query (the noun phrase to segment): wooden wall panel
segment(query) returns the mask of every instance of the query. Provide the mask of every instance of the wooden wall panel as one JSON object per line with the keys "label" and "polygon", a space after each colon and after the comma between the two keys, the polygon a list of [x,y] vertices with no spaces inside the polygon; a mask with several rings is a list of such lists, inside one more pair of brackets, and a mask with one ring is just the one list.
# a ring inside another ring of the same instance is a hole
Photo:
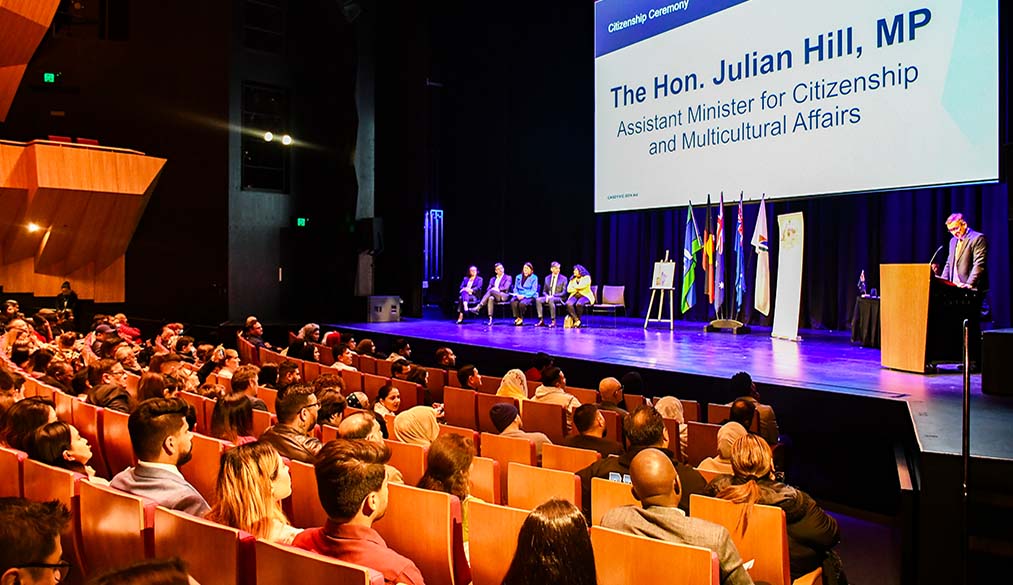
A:
{"label": "wooden wall panel", "polygon": [[22,78],[27,64],[41,41],[51,22],[60,0],[0,0],[0,121],[4,121]]}

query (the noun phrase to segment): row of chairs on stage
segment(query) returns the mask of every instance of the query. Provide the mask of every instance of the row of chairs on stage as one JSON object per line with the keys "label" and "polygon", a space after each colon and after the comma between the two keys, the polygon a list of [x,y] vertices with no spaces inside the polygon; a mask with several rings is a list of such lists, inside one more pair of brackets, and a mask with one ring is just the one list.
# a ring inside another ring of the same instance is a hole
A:
{"label": "row of chairs on stage", "polygon": [[[597,302],[587,306],[588,314],[611,314],[613,318],[613,326],[615,326],[615,318],[620,310],[626,316],[625,285],[616,286],[608,285],[592,285],[591,290]],[[502,317],[510,316],[511,301],[495,301],[495,309],[499,310]],[[557,307],[562,307],[565,303],[565,297],[561,302],[557,302]],[[561,317],[565,315],[565,309],[562,309]]]}

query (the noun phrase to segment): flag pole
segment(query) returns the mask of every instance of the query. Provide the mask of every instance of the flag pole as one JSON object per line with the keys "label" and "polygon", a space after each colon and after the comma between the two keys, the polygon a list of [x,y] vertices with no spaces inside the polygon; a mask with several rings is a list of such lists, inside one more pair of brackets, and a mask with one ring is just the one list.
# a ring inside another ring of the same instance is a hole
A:
{"label": "flag pole", "polygon": [[[736,263],[735,296],[726,296],[724,260],[723,192],[719,204],[718,226],[715,234],[717,238],[716,247],[718,254],[720,269],[715,271],[715,283],[721,294],[715,293],[717,298],[715,302],[716,313],[715,318],[704,328],[704,332],[721,332],[728,331],[734,334],[747,334],[751,331],[748,325],[736,319],[738,315],[739,306],[738,296],[742,294],[744,306],[744,277],[740,279],[740,274],[743,270],[744,240],[744,231],[742,209],[742,192],[740,195],[735,236]],[[720,278],[720,286],[717,284]]]}

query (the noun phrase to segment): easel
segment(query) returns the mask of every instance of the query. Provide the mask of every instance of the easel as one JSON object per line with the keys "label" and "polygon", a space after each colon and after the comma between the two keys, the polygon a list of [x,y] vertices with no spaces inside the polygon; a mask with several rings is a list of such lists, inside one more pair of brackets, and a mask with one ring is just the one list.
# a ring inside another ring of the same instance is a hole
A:
{"label": "easel", "polygon": [[[669,323],[670,330],[674,330],[674,283],[675,263],[670,260],[670,251],[666,250],[664,260],[655,263],[654,273],[652,277],[651,297],[643,329],[647,329],[649,322]],[[664,301],[666,291],[668,294],[669,318],[663,318]],[[652,320],[651,316],[656,296],[659,300],[657,318]]]}

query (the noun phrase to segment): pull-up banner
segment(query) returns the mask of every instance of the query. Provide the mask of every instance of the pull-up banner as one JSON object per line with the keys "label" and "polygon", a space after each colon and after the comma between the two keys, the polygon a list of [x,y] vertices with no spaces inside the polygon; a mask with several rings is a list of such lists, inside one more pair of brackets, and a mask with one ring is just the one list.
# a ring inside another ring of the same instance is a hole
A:
{"label": "pull-up banner", "polygon": [[779,235],[779,252],[775,310],[772,333],[772,337],[791,340],[799,340],[798,329],[802,281],[804,230],[803,212],[778,215]]}

